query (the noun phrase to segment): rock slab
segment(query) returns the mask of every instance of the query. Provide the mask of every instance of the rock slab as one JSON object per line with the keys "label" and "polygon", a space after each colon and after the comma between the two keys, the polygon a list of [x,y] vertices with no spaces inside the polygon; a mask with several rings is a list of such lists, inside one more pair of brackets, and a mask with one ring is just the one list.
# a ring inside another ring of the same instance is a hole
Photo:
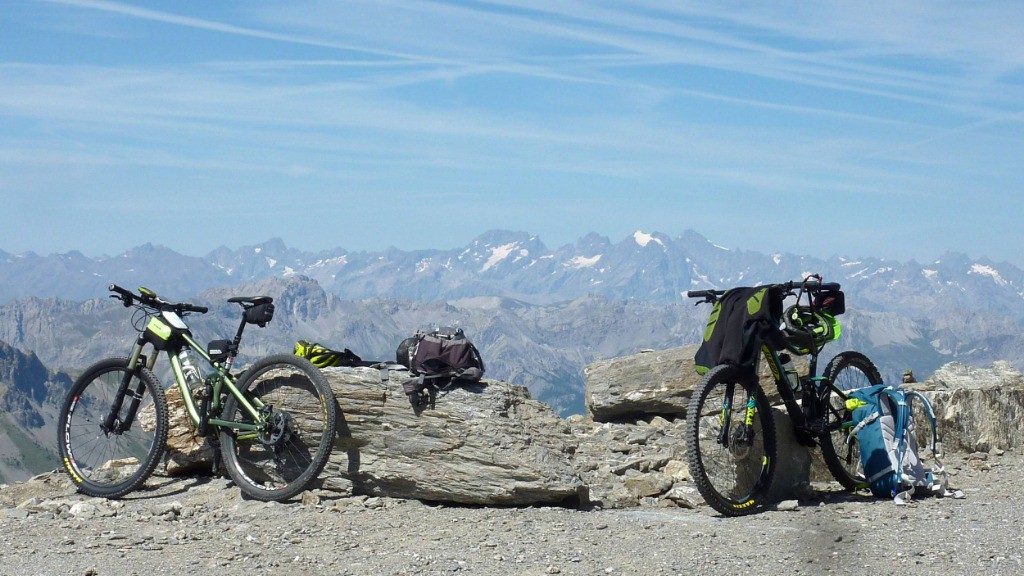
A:
{"label": "rock slab", "polygon": [[652,351],[593,363],[585,368],[586,390],[585,399],[588,415],[598,422],[605,422],[647,414],[670,415],[685,415],[691,393],[700,376],[695,372],[693,358],[697,346],[686,346],[660,351]]}
{"label": "rock slab", "polygon": [[342,409],[338,437],[329,463],[321,478],[338,475],[352,482],[354,492],[358,494],[471,504],[504,505],[557,504],[586,504],[588,490],[571,464],[575,447],[564,421],[546,405],[531,398],[527,388],[489,379],[470,386],[456,386],[433,396],[428,407],[415,410],[400,385],[408,373],[391,371],[389,379],[382,382],[379,370],[368,368],[330,368],[323,371]]}

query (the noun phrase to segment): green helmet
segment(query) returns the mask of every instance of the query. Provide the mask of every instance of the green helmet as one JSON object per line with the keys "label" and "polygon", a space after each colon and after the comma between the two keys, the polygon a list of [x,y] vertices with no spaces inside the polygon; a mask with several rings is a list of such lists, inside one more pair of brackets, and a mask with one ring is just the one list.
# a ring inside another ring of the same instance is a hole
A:
{"label": "green helmet", "polygon": [[787,308],[783,313],[783,317],[785,325],[784,332],[789,343],[799,354],[808,354],[812,348],[820,348],[826,344],[839,338],[841,334],[841,328],[839,323],[833,315],[825,311],[807,306],[794,305]]}

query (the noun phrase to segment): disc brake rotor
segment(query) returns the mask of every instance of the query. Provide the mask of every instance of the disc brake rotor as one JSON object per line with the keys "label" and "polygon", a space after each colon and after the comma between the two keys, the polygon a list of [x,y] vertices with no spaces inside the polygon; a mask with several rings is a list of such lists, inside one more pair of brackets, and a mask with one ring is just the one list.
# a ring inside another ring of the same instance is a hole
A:
{"label": "disc brake rotor", "polygon": [[268,420],[268,426],[259,432],[258,436],[261,443],[270,446],[279,446],[287,442],[291,436],[291,418],[288,413],[274,410]]}

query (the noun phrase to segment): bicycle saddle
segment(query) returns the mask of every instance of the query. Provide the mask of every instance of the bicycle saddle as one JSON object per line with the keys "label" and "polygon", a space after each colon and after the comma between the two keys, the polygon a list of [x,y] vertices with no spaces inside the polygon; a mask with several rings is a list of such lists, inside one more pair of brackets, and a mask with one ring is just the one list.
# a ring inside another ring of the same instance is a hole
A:
{"label": "bicycle saddle", "polygon": [[272,302],[273,298],[269,296],[264,296],[244,297],[238,296],[240,297],[233,297],[228,299],[229,304],[230,303],[248,304],[254,306]]}

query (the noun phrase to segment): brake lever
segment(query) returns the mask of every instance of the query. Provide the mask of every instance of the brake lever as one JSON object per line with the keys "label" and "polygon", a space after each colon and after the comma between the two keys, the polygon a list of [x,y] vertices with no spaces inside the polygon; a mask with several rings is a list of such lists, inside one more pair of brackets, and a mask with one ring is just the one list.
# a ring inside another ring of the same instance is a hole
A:
{"label": "brake lever", "polygon": [[130,297],[126,297],[121,295],[114,294],[109,296],[111,298],[116,299],[121,301],[124,307],[130,307],[132,304],[132,300]]}

